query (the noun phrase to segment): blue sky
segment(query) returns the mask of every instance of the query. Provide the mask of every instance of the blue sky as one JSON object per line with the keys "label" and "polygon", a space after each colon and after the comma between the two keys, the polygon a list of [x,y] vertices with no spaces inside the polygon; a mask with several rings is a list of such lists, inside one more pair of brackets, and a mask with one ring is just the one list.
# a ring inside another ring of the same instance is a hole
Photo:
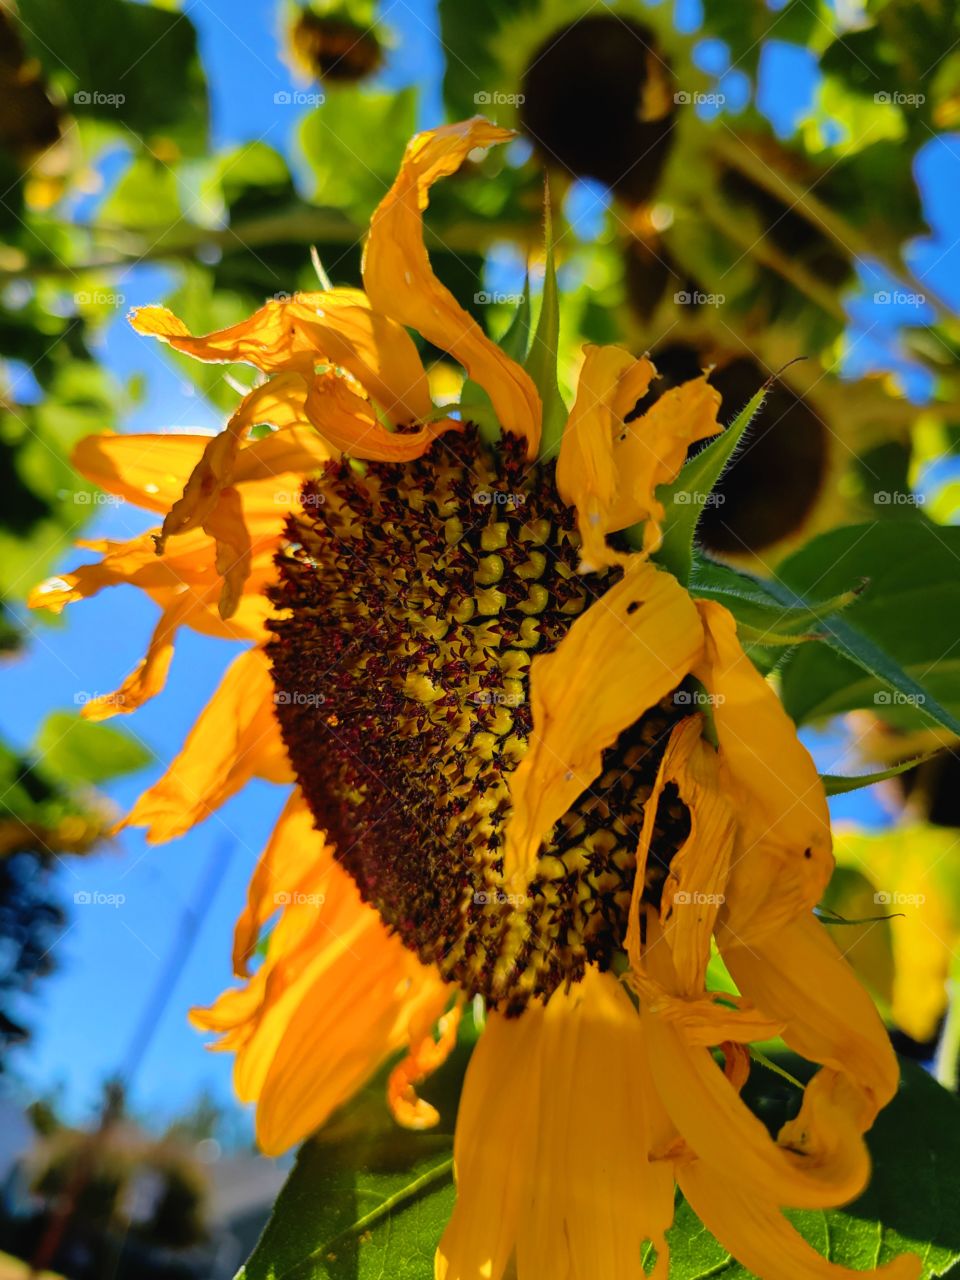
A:
{"label": "blue sky", "polygon": [[[64,863],[60,883],[65,899],[82,890],[125,896],[122,906],[70,906],[72,921],[57,949],[59,973],[39,985],[26,1015],[36,1029],[34,1042],[18,1059],[18,1073],[37,1090],[62,1085],[67,1107],[75,1117],[90,1113],[101,1081],[125,1060],[139,1018],[188,906],[200,912],[193,946],[135,1082],[134,1105],[159,1120],[187,1104],[203,1085],[228,1098],[230,1059],[207,1053],[184,1017],[189,1005],[209,1001],[229,982],[229,939],[250,871],[284,799],[279,789],[256,783],[195,832],[168,846],[149,848],[139,832],[125,832],[103,855]],[[0,731],[23,746],[48,711],[73,707],[79,694],[111,691],[141,657],[156,614],[134,590],[121,587],[68,612],[64,626],[28,619],[35,639],[24,660],[0,669]],[[260,137],[282,150],[290,144],[291,125],[264,106],[278,90],[292,87],[290,73],[280,59],[274,6],[261,0],[187,0],[185,7],[198,29],[212,93],[214,140],[217,146]],[[111,786],[108,793],[122,811],[171,756],[214,688],[230,653],[230,645],[183,632],[165,693],[125,722],[157,755],[154,769]],[[119,313],[104,333],[102,359],[121,381],[134,373],[146,374],[147,394],[123,426],[138,430],[220,426],[220,420],[165,359],[162,348],[132,334]],[[432,0],[388,0],[381,8],[395,38],[383,82],[396,87],[416,80],[421,89],[421,125],[441,120],[441,59]],[[960,262],[954,243],[960,233],[953,191],[960,144],[952,137],[925,149],[918,169],[935,235],[913,251],[918,270],[934,266],[940,287],[954,301],[960,300]],[[759,101],[781,135],[788,135],[813,94],[815,70],[805,51],[772,45],[762,59]],[[162,300],[176,279],[170,270],[144,265],[116,282],[127,307]],[[141,512],[105,506],[93,533],[125,537],[151,523]],[[214,857],[225,860],[224,876],[211,902],[195,900]],[[712,40],[700,55],[703,67],[718,76],[730,75],[722,47]],[[858,348],[866,358],[880,359],[895,335],[891,327]],[[877,822],[882,815],[873,800],[846,798],[843,810]],[[855,308],[854,329],[877,319],[866,300]],[[597,193],[585,192],[580,200],[587,234]],[[698,5],[681,5],[684,29],[696,30]],[[880,286],[865,272],[863,298]],[[925,386],[916,381],[910,391],[921,398]]]}

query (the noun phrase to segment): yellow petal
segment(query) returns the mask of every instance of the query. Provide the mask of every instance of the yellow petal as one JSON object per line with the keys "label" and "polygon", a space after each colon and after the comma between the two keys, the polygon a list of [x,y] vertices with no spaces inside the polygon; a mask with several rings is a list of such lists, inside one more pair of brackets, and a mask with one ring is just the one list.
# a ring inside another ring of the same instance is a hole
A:
{"label": "yellow petal", "polygon": [[529,457],[534,457],[539,443],[541,408],[539,397],[529,375],[495,345],[434,275],[423,240],[423,212],[428,203],[430,188],[436,181],[457,171],[472,150],[508,140],[513,134],[482,119],[477,118],[418,134],[409,144],[395,182],[374,213],[364,253],[363,276],[365,289],[374,309],[412,328],[462,364],[472,378],[487,391],[502,427],[527,439]]}
{"label": "yellow petal", "polygon": [[293,781],[274,711],[273,687],[267,660],[260,649],[252,649],[235,659],[187,738],[185,745],[162,778],[139,798],[124,825],[147,827],[147,840],[158,844],[180,835],[204,819],[255,775],[277,783]]}
{"label": "yellow petal", "polygon": [[627,980],[647,1011],[667,1021],[679,1031],[685,1043],[694,1046],[738,1045],[771,1038],[781,1033],[784,1018],[771,1017],[769,1012],[757,1009],[746,999],[725,993],[704,992],[702,980],[692,995],[684,992],[664,929],[652,907],[643,907],[644,927],[641,931],[638,921],[632,915],[628,943],[631,966]]}
{"label": "yellow petal", "polygon": [[701,736],[702,723],[700,715],[690,717],[674,728],[659,768],[653,792],[646,804],[638,854],[638,870],[631,906],[627,943],[632,962],[640,966],[638,917],[644,882],[643,876],[662,790],[669,782],[675,785],[690,814],[690,834],[673,858],[661,898],[662,935],[670,950],[676,981],[675,994],[692,997],[703,991],[715,920],[724,899],[736,828],[733,809],[724,793],[716,752]]}
{"label": "yellow petal", "polygon": [[312,425],[291,425],[272,432],[256,440],[248,441],[241,449],[235,461],[233,474],[234,484],[241,485],[247,482],[273,478],[279,484],[292,480],[286,487],[297,488],[296,477],[306,477],[321,469],[333,454]]}
{"label": "yellow petal", "polygon": [[704,661],[693,670],[709,690],[721,757],[738,818],[738,840],[725,907],[720,916],[736,937],[746,940],[777,928],[819,902],[833,869],[829,815],[824,790],[812,758],[800,742],[795,727],[775,693],[746,656],[737,638],[734,618],[723,606],[711,601],[697,601],[705,633]]}
{"label": "yellow petal", "polygon": [[361,902],[352,880],[336,866],[328,883],[327,899],[314,910],[316,921],[291,956],[281,956],[269,974],[258,1022],[237,1061],[235,1080],[240,1098],[257,1101],[256,1126],[258,1144],[266,1154],[280,1154],[320,1126],[338,1105],[351,1098],[388,1056],[423,1036],[424,1022],[438,1020],[451,994],[435,972],[420,965],[395,937],[389,937],[376,912]]}
{"label": "yellow petal", "polygon": [[71,463],[79,473],[105,491],[122,497],[140,507],[165,514],[178,497],[212,437],[198,434],[137,434],[121,435],[108,432],[86,437],[76,445],[71,455]]}
{"label": "yellow petal", "polygon": [[[437,1276],[442,1280],[500,1280],[514,1247],[518,1280],[563,1276],[586,1280],[642,1280],[641,1245],[648,1238],[658,1247],[658,1279],[666,1275],[668,1254],[664,1234],[673,1217],[673,1175],[668,1162],[652,1159],[650,1153],[663,1139],[665,1122],[651,1085],[638,1014],[616,980],[589,967],[582,982],[554,995],[545,1008],[536,1004],[515,1020],[492,1013],[467,1071],[454,1149],[459,1199],[438,1251]],[[570,1103],[580,1097],[587,1109]]]}
{"label": "yellow petal", "polygon": [[163,611],[151,637],[146,654],[133,671],[114,692],[94,698],[83,706],[81,714],[88,720],[101,721],[115,715],[132,713],[164,688],[173,654],[176,634],[180,627],[189,624],[197,614],[207,610],[218,594],[218,589],[215,585],[202,595],[189,590],[181,591]]}
{"label": "yellow petal", "polygon": [[594,569],[617,562],[623,558],[606,546],[606,534],[612,530],[611,513],[616,507],[623,478],[615,456],[615,438],[625,430],[623,416],[645,392],[655,372],[654,366],[645,357],[638,360],[622,347],[586,345],[575,401],[562,436],[556,472],[557,487],[562,498],[577,509],[584,565]]}
{"label": "yellow petal", "polygon": [[306,402],[306,414],[317,430],[333,449],[359,459],[395,462],[412,460],[421,456],[430,448],[438,436],[450,430],[461,430],[460,424],[450,418],[427,423],[415,431],[388,431],[377,419],[370,404],[352,391],[336,374],[324,374],[313,380]]}
{"label": "yellow petal", "polygon": [[680,683],[701,653],[702,633],[694,603],[674,578],[636,556],[626,566],[622,580],[600,597],[573,625],[552,653],[535,657],[531,667],[532,730],[527,753],[510,780],[513,814],[506,833],[505,876],[519,884],[532,870],[539,845],[554,824],[600,772],[602,751],[614,743],[619,734]]}
{"label": "yellow petal", "polygon": [[[292,299],[269,301],[246,319],[225,329],[202,336],[193,336],[183,322],[163,306],[147,306],[134,309],[130,315],[130,323],[138,333],[155,337],[179,351],[201,361],[218,363],[247,363],[265,372],[296,368],[308,373],[312,370],[318,354],[309,338],[290,322],[287,309]],[[297,301],[303,306],[324,295],[317,293],[298,295]]]}
{"label": "yellow petal", "polygon": [[421,1130],[435,1126],[439,1119],[439,1114],[433,1106],[417,1095],[416,1086],[441,1067],[455,1047],[462,1006],[457,1005],[438,1020],[438,1039],[431,1034],[413,1043],[409,1053],[391,1072],[388,1083],[387,1097],[391,1112],[399,1125],[412,1130]]}
{"label": "yellow petal", "polygon": [[877,1269],[853,1270],[830,1262],[811,1247],[783,1216],[773,1201],[741,1186],[729,1170],[713,1168],[698,1160],[680,1165],[677,1176],[681,1189],[699,1217],[724,1247],[753,1274],[764,1280],[870,1280],[881,1276],[888,1280],[918,1280],[922,1270],[920,1259],[914,1254],[905,1254]]}
{"label": "yellow petal", "polygon": [[655,496],[656,487],[674,480],[684,462],[689,445],[717,433],[720,396],[702,377],[664,392],[642,417],[628,423],[623,420],[647,391],[656,369],[646,357],[636,359],[621,346],[586,346],[576,399],[563,435],[557,467],[557,484],[562,497],[577,508],[585,564],[591,568],[623,561],[623,556],[607,546],[606,535],[645,520],[644,549],[649,552],[659,546],[663,507]]}
{"label": "yellow petal", "polygon": [[789,1046],[807,1058],[849,1072],[874,1101],[874,1111],[887,1103],[895,1091],[899,1075],[896,1060],[885,1030],[873,1003],[833,943],[827,928],[810,915],[805,915],[775,932],[741,947],[726,937],[721,943],[723,957],[741,992],[769,1015],[779,1017],[784,1024],[783,1036]]}
{"label": "yellow petal", "polygon": [[808,1167],[802,1157],[773,1142],[762,1122],[749,1111],[708,1049],[686,1045],[677,1027],[646,1009],[641,1001],[641,1012],[655,1086],[672,1120],[694,1154],[755,1195],[797,1208],[821,1208],[845,1203],[859,1194],[869,1177],[869,1160],[862,1139],[853,1127],[844,1131],[845,1142],[830,1153],[832,1158]]}
{"label": "yellow petal", "polygon": [[431,415],[433,407],[427,377],[414,342],[402,325],[371,308],[361,291],[335,289],[320,295],[313,306],[307,307],[295,299],[290,310],[300,328],[312,338],[317,348],[329,362],[344,369],[351,374],[394,424],[407,424],[425,420]]}
{"label": "yellow petal", "polygon": [[260,931],[266,922],[282,907],[290,904],[295,894],[301,892],[304,879],[326,867],[331,855],[321,834],[315,830],[313,817],[299,787],[291,793],[255,869],[248,888],[247,901],[235,927],[233,945],[233,969],[237,977],[249,977],[249,960],[255,951]]}
{"label": "yellow petal", "polygon": [[652,552],[660,545],[664,508],[655,493],[657,486],[672,482],[679,473],[691,444],[716,435],[721,429],[716,417],[720,407],[720,395],[703,376],[665,391],[642,417],[624,425],[615,442],[614,461],[619,477],[617,501],[609,513],[609,528],[616,531],[645,520],[644,549]]}
{"label": "yellow petal", "polygon": [[[932,1039],[948,1002],[947,982],[960,927],[960,911],[952,885],[956,835],[952,829],[914,824],[873,834],[838,831],[835,839],[838,864],[855,868],[868,878],[873,891],[861,915],[893,915],[888,922],[868,926],[871,945],[876,940],[892,949],[893,972],[891,1000],[892,1021],[920,1042]],[[852,967],[877,990],[876,968],[855,944],[848,952]],[[886,958],[891,951],[880,952]]]}

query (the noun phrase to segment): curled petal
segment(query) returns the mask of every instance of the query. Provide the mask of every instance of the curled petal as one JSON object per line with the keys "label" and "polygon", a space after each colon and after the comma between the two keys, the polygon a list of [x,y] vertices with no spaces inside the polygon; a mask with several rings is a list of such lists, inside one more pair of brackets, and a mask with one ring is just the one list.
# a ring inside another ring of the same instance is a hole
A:
{"label": "curled petal", "polygon": [[435,1126],[439,1119],[439,1114],[433,1106],[417,1095],[416,1086],[441,1067],[455,1047],[462,1006],[457,1005],[438,1020],[439,1038],[429,1035],[412,1045],[409,1053],[392,1071],[388,1082],[387,1097],[391,1111],[398,1124],[412,1130],[421,1130]]}
{"label": "curled petal", "polygon": [[123,825],[147,827],[147,840],[158,844],[181,835],[208,816],[254,776],[277,782],[291,782],[292,776],[274,713],[273,686],[267,661],[261,650],[254,648],[236,658],[188,736],[183,748],[163,777],[140,797]]}
{"label": "curled petal", "polygon": [[[193,336],[184,322],[163,306],[147,306],[134,309],[130,314],[130,323],[138,333],[155,337],[178,351],[201,361],[215,363],[247,363],[264,372],[295,368],[311,373],[318,355],[310,340],[292,323],[287,313],[291,299],[269,301],[246,319],[225,329],[202,336]],[[323,297],[322,293],[297,295],[297,301],[303,306]]]}
{"label": "curled petal", "polygon": [[729,891],[721,919],[736,937],[745,941],[781,926],[819,902],[833,868],[829,815],[823,786],[812,759],[773,689],[755,668],[738,641],[734,617],[718,603],[702,600],[697,603],[705,630],[704,660],[693,670],[712,693],[712,710],[722,761],[738,817],[738,842],[731,871]]}
{"label": "curled petal", "polygon": [[313,379],[306,402],[307,416],[330,447],[355,458],[391,462],[408,461],[422,456],[440,435],[450,430],[460,430],[460,424],[449,418],[426,423],[415,431],[389,431],[378,420],[369,403],[350,389],[341,377],[328,372]]}
{"label": "curled petal", "polygon": [[360,290],[334,289],[315,297],[315,304],[309,307],[294,301],[291,311],[303,332],[308,334],[327,361],[346,370],[381,408],[393,424],[406,424],[426,420],[433,410],[428,380],[414,342],[401,324],[370,307],[369,301]]}
{"label": "curled petal", "polygon": [[872,1002],[829,936],[828,929],[811,915],[806,915],[743,947],[727,934],[721,940],[722,955],[739,989],[767,1014],[779,1016],[784,1023],[783,1036],[788,1045],[806,1058],[849,1073],[872,1100],[875,1112],[889,1101],[896,1090],[899,1074],[896,1059],[883,1024]]}
{"label": "curled petal", "polygon": [[623,578],[579,617],[553,652],[535,657],[531,667],[531,694],[533,722],[527,753],[510,779],[513,813],[506,833],[505,876],[519,884],[532,871],[539,845],[550,829],[600,772],[602,753],[622,731],[679,684],[701,654],[702,633],[694,603],[674,578],[635,556],[627,566]]}
{"label": "curled petal", "polygon": [[565,501],[577,509],[584,565],[592,570],[624,559],[606,545],[606,534],[612,530],[611,513],[617,505],[620,486],[623,480],[615,458],[615,439],[624,429],[623,416],[645,392],[655,373],[654,366],[645,357],[638,360],[622,347],[587,345],[576,396],[562,437],[556,473],[558,491]]}
{"label": "curled petal", "polygon": [[623,556],[607,545],[608,534],[645,520],[644,551],[653,551],[659,544],[664,510],[656,495],[656,487],[676,479],[691,444],[718,433],[717,413],[721,397],[702,377],[664,392],[640,418],[629,422],[624,420],[648,389],[656,370],[646,357],[636,359],[622,347],[587,345],[576,398],[563,435],[557,467],[557,484],[562,497],[577,508],[585,565],[592,568],[623,561]]}
{"label": "curled petal", "polygon": [[408,145],[397,179],[373,215],[363,261],[363,280],[373,308],[412,328],[462,364],[472,378],[487,391],[502,427],[527,439],[529,457],[536,455],[540,432],[541,404],[530,376],[493,343],[433,273],[423,239],[423,212],[428,204],[430,187],[439,179],[457,171],[472,150],[508,140],[513,134],[478,117],[419,134]]}
{"label": "curled petal", "polygon": [[725,1248],[753,1273],[765,1280],[880,1280],[919,1280],[922,1268],[920,1258],[913,1254],[904,1254],[877,1269],[853,1270],[831,1262],[813,1249],[786,1219],[775,1202],[742,1186],[728,1169],[712,1167],[699,1159],[679,1164],[677,1176],[681,1189],[699,1217]]}
{"label": "curled petal", "polygon": [[[708,1049],[689,1046],[676,1026],[641,1005],[642,1022],[649,1046],[650,1062],[657,1090],[674,1123],[690,1148],[700,1159],[752,1193],[776,1203],[801,1208],[823,1208],[845,1203],[859,1195],[869,1176],[869,1159],[857,1123],[844,1124],[834,1146],[817,1145],[818,1160],[808,1163],[804,1156],[772,1141],[763,1123],[747,1108]],[[816,1096],[806,1112],[808,1118],[814,1115]]]}
{"label": "curled petal", "polygon": [[673,783],[690,814],[690,834],[672,859],[661,899],[663,937],[669,946],[676,978],[676,994],[693,997],[703,990],[715,920],[724,898],[736,829],[734,812],[725,794],[716,751],[701,738],[702,717],[693,715],[674,728],[661,762],[653,791],[646,805],[638,855],[638,874],[634,886],[627,940],[628,952],[635,967],[642,967],[638,923],[646,863],[655,824],[658,804],[665,785]]}

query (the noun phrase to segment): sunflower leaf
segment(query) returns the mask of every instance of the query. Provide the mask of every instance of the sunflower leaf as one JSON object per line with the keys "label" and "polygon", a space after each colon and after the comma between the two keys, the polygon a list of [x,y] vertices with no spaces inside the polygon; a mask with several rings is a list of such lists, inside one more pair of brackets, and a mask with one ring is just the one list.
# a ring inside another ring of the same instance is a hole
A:
{"label": "sunflower leaf", "polygon": [[[916,1064],[903,1060],[901,1088],[892,1103],[881,1112],[867,1139],[873,1159],[873,1175],[867,1191],[853,1204],[837,1210],[791,1212],[786,1216],[810,1244],[833,1263],[857,1270],[870,1270],[909,1249],[922,1257],[922,1280],[943,1276],[960,1257],[960,1222],[953,1210],[960,1193],[960,1103]],[[751,1274],[730,1256],[700,1222],[686,1201],[679,1203],[674,1224],[668,1234],[671,1280],[748,1280]],[[754,1071],[744,1091],[748,1101],[773,1132],[796,1111],[796,1088],[770,1071]],[[792,1055],[777,1056],[778,1064],[803,1081],[811,1076],[811,1065]]]}
{"label": "sunflower leaf", "polygon": [[903,773],[919,765],[932,758],[935,752],[930,752],[905,760],[884,770],[860,775],[840,775],[822,774],[821,778],[827,795],[839,795],[865,788]]}
{"label": "sunflower leaf", "polygon": [[560,310],[555,258],[555,240],[549,188],[545,183],[544,214],[545,240],[545,270],[540,312],[532,343],[525,362],[525,369],[532,379],[541,398],[543,409],[540,455],[542,459],[555,458],[559,450],[560,442],[568,413],[559,388],[557,371],[558,365]]}
{"label": "sunflower leaf", "polygon": [[355,1100],[346,1106],[301,1150],[255,1250],[235,1280],[405,1280],[433,1280],[433,1255],[453,1206],[452,1134],[463,1077],[479,1029],[470,1015],[463,1021],[456,1051],[420,1091],[441,1113],[437,1129],[425,1133],[400,1129],[390,1117],[385,1100],[386,1072],[382,1072]]}
{"label": "sunflower leaf", "polygon": [[766,388],[761,388],[721,434],[686,463],[674,483],[657,488],[657,497],[664,504],[665,514],[662,543],[654,558],[685,585],[689,584],[694,564],[696,532],[701,515],[722,475],[730,464],[745,432],[762,405],[766,394]]}

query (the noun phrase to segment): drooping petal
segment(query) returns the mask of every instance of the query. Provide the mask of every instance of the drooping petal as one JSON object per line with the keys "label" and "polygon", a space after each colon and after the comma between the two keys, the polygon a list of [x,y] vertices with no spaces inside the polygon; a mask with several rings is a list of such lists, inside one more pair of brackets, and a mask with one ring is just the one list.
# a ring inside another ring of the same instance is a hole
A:
{"label": "drooping petal", "polygon": [[[492,1013],[467,1072],[455,1142],[458,1200],[438,1253],[438,1280],[501,1280],[514,1248],[516,1280],[559,1276],[588,1280],[642,1280],[641,1243],[648,1238],[658,1247],[657,1280],[667,1275],[668,1253],[664,1234],[673,1217],[673,1176],[669,1163],[650,1156],[666,1140],[665,1121],[650,1085],[645,1048],[636,1011],[615,979],[590,967],[581,983],[555,994],[546,1006],[531,1007],[517,1020]],[[571,1105],[571,1098],[583,1099],[583,1106]]]}
{"label": "drooping petal", "polygon": [[434,970],[422,966],[396,939],[389,936],[375,911],[363,903],[352,880],[325,851],[322,839],[315,831],[308,845],[318,857],[309,892],[291,891],[268,943],[266,959],[245,987],[225,991],[210,1009],[191,1011],[194,1024],[224,1036],[218,1047],[231,1047],[237,1054],[233,1078],[240,1099],[257,1103],[256,1124],[258,1145],[268,1154],[279,1154],[317,1129],[339,1105],[347,1101],[391,1054],[421,1041],[440,1016],[451,995]]}
{"label": "drooping petal", "polygon": [[633,892],[627,941],[628,951],[635,968],[642,968],[638,923],[646,863],[659,800],[666,785],[673,782],[690,814],[690,834],[672,859],[661,897],[662,935],[669,947],[676,978],[675,995],[695,996],[702,992],[716,917],[724,898],[736,827],[733,809],[725,795],[716,752],[701,736],[702,723],[700,715],[683,720],[673,731],[660,764],[654,788],[646,806],[638,853],[638,873]]}
{"label": "drooping petal", "polygon": [[681,1189],[698,1216],[718,1240],[741,1264],[763,1280],[874,1280],[877,1276],[890,1280],[918,1280],[922,1270],[920,1259],[914,1254],[904,1254],[877,1269],[853,1270],[831,1262],[813,1249],[784,1217],[775,1202],[743,1187],[727,1170],[710,1166],[699,1159],[679,1164],[677,1176]]}
{"label": "drooping petal", "polygon": [[738,840],[731,871],[729,892],[720,921],[744,942],[780,927],[819,902],[833,868],[829,815],[823,786],[812,759],[773,689],[758,672],[740,646],[732,613],[714,601],[697,601],[705,632],[704,661],[693,670],[710,692],[721,757],[738,818]]}
{"label": "drooping petal", "polygon": [[439,1113],[432,1105],[417,1095],[416,1086],[441,1067],[455,1047],[462,1007],[458,1004],[438,1020],[438,1036],[428,1035],[412,1044],[409,1054],[391,1071],[388,1083],[387,1098],[390,1109],[398,1124],[410,1130],[421,1130],[435,1126],[439,1119]]}
{"label": "drooping petal", "polygon": [[586,346],[576,399],[563,434],[557,468],[557,484],[562,497],[577,508],[585,566],[592,568],[623,561],[623,556],[608,546],[606,535],[645,520],[644,549],[648,552],[659,546],[663,507],[655,493],[657,487],[676,478],[690,445],[717,433],[720,396],[702,377],[664,392],[638,420],[624,421],[647,391],[656,371],[647,357],[636,359],[621,346]]}
{"label": "drooping petal", "polygon": [[729,936],[720,941],[723,957],[739,989],[764,1011],[784,1021],[783,1037],[791,1048],[808,1059],[848,1072],[874,1101],[874,1112],[887,1103],[895,1092],[899,1075],[896,1059],[881,1020],[871,1000],[832,941],[827,928],[808,913],[768,935],[741,947]]}
{"label": "drooping petal", "polygon": [[460,362],[489,395],[502,427],[526,439],[530,458],[536,455],[540,432],[541,404],[530,376],[493,343],[433,273],[423,239],[423,212],[428,205],[430,188],[438,180],[457,171],[472,150],[508,140],[513,134],[478,117],[422,133],[409,142],[397,179],[373,215],[363,261],[364,286],[374,309],[413,329]]}
{"label": "drooping petal", "polygon": [[639,419],[625,424],[615,440],[614,463],[620,478],[616,503],[609,514],[610,529],[615,531],[645,520],[644,549],[653,552],[660,544],[664,508],[656,496],[656,487],[675,480],[684,462],[690,445],[715,435],[721,430],[717,417],[720,406],[720,394],[702,376],[664,392]]}
{"label": "drooping petal", "polygon": [[313,379],[306,402],[307,415],[325,441],[334,449],[359,459],[390,462],[408,461],[420,457],[430,448],[437,437],[449,430],[460,430],[460,423],[448,418],[426,423],[415,431],[389,431],[378,420],[369,403],[350,389],[341,377],[328,373]]}
{"label": "drooping petal", "polygon": [[140,797],[123,825],[145,826],[150,843],[161,843],[182,834],[207,817],[254,776],[285,783],[293,780],[274,712],[273,686],[267,661],[261,650],[254,648],[236,658],[191,731],[181,751],[162,778]]}
{"label": "drooping petal", "polygon": [[[753,1193],[778,1203],[801,1208],[821,1208],[845,1203],[859,1195],[869,1176],[869,1159],[858,1126],[850,1125],[835,1136],[844,1138],[829,1151],[819,1148],[813,1161],[772,1141],[763,1123],[747,1108],[708,1049],[687,1045],[676,1025],[648,1010],[641,1001],[642,1020],[656,1089],[671,1118],[692,1151],[712,1168],[725,1170],[728,1177]],[[800,1115],[812,1117],[812,1107]]]}
{"label": "drooping petal", "polygon": [[206,612],[216,600],[220,588],[215,584],[204,592],[198,593],[188,589],[180,591],[164,609],[151,637],[146,654],[115,692],[93,698],[83,706],[81,713],[87,720],[100,721],[118,714],[130,714],[160,692],[165,685],[174,650],[176,634],[181,626],[187,625],[200,613]]}
{"label": "drooping petal", "polygon": [[541,839],[600,772],[602,751],[628,726],[679,684],[701,654],[702,633],[694,603],[674,578],[636,556],[626,567],[623,578],[578,618],[553,652],[537,656],[532,663],[530,686],[534,722],[526,755],[510,779],[513,813],[506,835],[505,876],[519,884],[532,868]]}
{"label": "drooping petal", "polygon": [[654,366],[644,357],[638,360],[622,347],[587,345],[584,349],[584,360],[579,379],[576,398],[563,433],[557,464],[556,478],[559,495],[577,510],[584,566],[595,569],[624,559],[606,545],[606,534],[612,530],[611,513],[617,506],[620,487],[624,478],[615,459],[615,440],[624,429],[623,416],[645,392],[655,374]]}
{"label": "drooping petal", "polygon": [[321,835],[315,830],[313,817],[300,789],[296,788],[291,794],[276,824],[269,841],[258,862],[248,887],[246,903],[236,923],[233,942],[233,970],[237,977],[249,977],[249,961],[255,950],[261,928],[280,908],[290,904],[294,894],[301,892],[304,879],[313,876],[329,861],[330,854]]}
{"label": "drooping petal", "polygon": [[[129,316],[132,327],[140,334],[155,337],[180,352],[202,361],[216,363],[247,363],[264,372],[296,368],[311,373],[318,356],[310,341],[290,320],[287,310],[292,299],[276,299],[269,301],[246,319],[225,329],[201,336],[192,335],[184,322],[163,306],[146,306],[134,309]],[[298,295],[300,305],[307,305],[323,297],[321,293]]]}
{"label": "drooping petal", "polygon": [[312,338],[317,348],[329,362],[346,370],[381,408],[393,424],[407,424],[427,420],[433,409],[428,380],[414,342],[401,324],[372,308],[364,294],[358,290],[334,289],[316,297],[314,305],[308,307],[296,300],[290,309],[301,329]]}

